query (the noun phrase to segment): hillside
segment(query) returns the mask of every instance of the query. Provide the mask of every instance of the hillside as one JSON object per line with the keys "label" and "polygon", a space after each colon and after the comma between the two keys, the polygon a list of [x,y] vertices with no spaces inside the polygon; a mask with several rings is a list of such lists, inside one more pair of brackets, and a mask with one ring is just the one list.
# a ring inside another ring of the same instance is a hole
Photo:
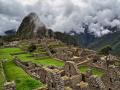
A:
{"label": "hillside", "polygon": [[[94,34],[89,32],[88,27],[86,24],[84,27],[85,29],[83,33],[77,33],[74,31],[68,32],[70,33],[54,32],[54,30],[50,29],[49,30],[46,26],[40,19],[37,15],[36,13],[31,13],[25,17],[19,27],[17,31],[17,36],[22,39],[40,38],[47,37],[51,38],[54,37],[56,39],[60,40],[68,45],[80,46],[80,47],[94,49],[92,50],[97,50],[97,51],[101,49],[103,47],[107,45],[111,45],[113,50],[112,53],[116,55],[120,55],[120,40],[119,42],[120,36],[120,32],[118,29],[115,33],[115,31],[112,27],[111,30],[112,31],[114,31],[114,33],[111,33],[103,36],[99,38],[96,38]],[[10,40],[8,39],[13,37],[5,37],[5,41]]]}
{"label": "hillside", "polygon": [[107,45],[111,45],[113,50],[112,53],[116,55],[120,55],[120,31],[116,31],[118,32],[111,33],[101,37],[97,39],[92,43],[88,46],[88,48],[93,49],[98,51],[99,50],[103,47]]}

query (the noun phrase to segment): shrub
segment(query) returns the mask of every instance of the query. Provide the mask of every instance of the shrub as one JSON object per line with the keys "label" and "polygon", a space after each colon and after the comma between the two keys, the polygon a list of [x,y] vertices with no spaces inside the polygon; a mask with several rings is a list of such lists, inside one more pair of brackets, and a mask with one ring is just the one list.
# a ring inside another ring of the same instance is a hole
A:
{"label": "shrub", "polygon": [[112,47],[108,45],[108,46],[103,47],[99,52],[99,54],[107,55],[111,52],[109,51],[112,51]]}
{"label": "shrub", "polygon": [[32,52],[35,51],[37,47],[36,48],[36,44],[35,46],[32,42],[32,45],[31,43],[27,50],[28,52]]}

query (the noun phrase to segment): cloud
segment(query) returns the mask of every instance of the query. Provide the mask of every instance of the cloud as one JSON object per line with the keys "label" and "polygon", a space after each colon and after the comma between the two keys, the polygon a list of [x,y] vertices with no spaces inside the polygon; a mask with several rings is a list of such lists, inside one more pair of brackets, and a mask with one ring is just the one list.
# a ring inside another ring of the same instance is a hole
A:
{"label": "cloud", "polygon": [[120,0],[23,0],[25,1],[19,0],[0,0],[0,32],[12,28],[17,28],[24,17],[26,15],[31,12],[36,12],[39,16],[41,20],[44,23],[50,28],[51,28],[55,31],[68,32],[72,30],[74,30],[79,33],[80,32],[84,32],[83,26],[83,23],[87,24],[89,27],[89,32],[93,32],[96,36],[100,36],[106,34],[110,32],[109,29],[103,28],[106,26],[114,27],[116,26],[120,27]]}

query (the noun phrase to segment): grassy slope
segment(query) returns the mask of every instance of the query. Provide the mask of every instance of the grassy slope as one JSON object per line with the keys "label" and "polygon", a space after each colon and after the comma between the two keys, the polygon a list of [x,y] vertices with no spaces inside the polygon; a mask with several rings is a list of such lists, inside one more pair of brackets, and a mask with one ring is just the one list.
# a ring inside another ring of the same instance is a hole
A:
{"label": "grassy slope", "polygon": [[40,87],[42,84],[36,80],[35,80],[25,73],[21,68],[16,66],[13,62],[12,59],[12,55],[11,57],[10,53],[21,52],[21,50],[17,48],[6,48],[4,49],[0,49],[0,58],[1,60],[6,59],[7,60],[4,65],[5,72],[7,77],[7,79],[11,81],[11,80],[15,80],[16,81],[17,89],[18,90],[31,90],[35,88]]}
{"label": "grassy slope", "polygon": [[[12,61],[12,56],[9,54],[13,53],[22,52],[19,48],[3,48],[5,49],[0,49],[0,59],[5,59],[7,60],[5,64],[4,65],[5,72],[8,80],[15,80],[17,84],[17,90],[33,90],[31,89],[36,88],[43,85],[39,82],[35,80],[25,73],[21,68],[16,66]],[[40,64],[47,66],[49,65],[58,66],[62,66],[65,64],[61,61],[58,61],[54,59],[49,57],[37,58],[33,57],[29,54],[21,54],[16,56],[19,56],[17,57],[24,61],[32,61],[33,63]],[[103,73],[101,71],[94,69],[92,69],[94,75],[101,76]],[[88,67],[81,67],[80,70],[83,74],[84,73],[88,70]]]}
{"label": "grassy slope", "polygon": [[7,61],[4,65],[4,67],[7,79],[10,81],[15,80],[16,81],[17,89],[18,90],[31,90],[39,87],[43,85],[42,84],[36,80],[35,80],[32,78],[20,68],[15,65],[12,61]]}
{"label": "grassy slope", "polygon": [[[92,70],[93,75],[95,75],[99,77],[101,77],[104,73],[102,71],[95,68],[91,68]],[[90,67],[84,66],[80,66],[80,72],[82,73],[86,73],[89,68]]]}
{"label": "grassy slope", "polygon": [[5,81],[5,77],[4,79],[3,72],[1,62],[0,63],[0,90],[2,90],[3,84]]}
{"label": "grassy slope", "polygon": [[[3,48],[5,49],[0,49],[0,59],[2,60],[6,60],[5,65],[4,63],[4,67],[7,79],[11,81],[14,80],[16,81],[17,86],[17,90],[31,90],[38,87],[42,86],[43,85],[39,82],[35,80],[28,75],[19,67],[18,67],[13,63],[12,58],[13,58],[10,54],[16,53],[19,52],[23,52],[18,48]],[[62,66],[65,64],[61,61],[58,61],[49,57],[37,58],[33,57],[32,58],[30,54],[21,54],[17,56],[19,57],[19,58],[24,61],[32,61],[34,63],[41,64],[47,66],[51,65],[56,66]]]}
{"label": "grassy slope", "polygon": [[112,53],[116,55],[120,55],[120,31],[117,32],[113,33],[112,33],[104,36],[96,40],[96,41],[89,45],[89,47],[90,49],[99,50],[103,47],[107,45],[111,45],[113,50]]}

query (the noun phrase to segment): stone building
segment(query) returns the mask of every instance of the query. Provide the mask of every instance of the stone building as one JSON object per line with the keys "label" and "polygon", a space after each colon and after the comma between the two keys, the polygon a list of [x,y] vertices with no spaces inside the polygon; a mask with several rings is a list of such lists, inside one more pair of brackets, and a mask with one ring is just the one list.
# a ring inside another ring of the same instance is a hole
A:
{"label": "stone building", "polygon": [[59,68],[52,66],[46,67],[37,65],[30,62],[23,62],[19,60],[15,60],[14,62],[19,66],[23,68],[27,73],[38,80],[39,80],[43,83],[47,85],[48,90],[120,90],[120,68],[115,66],[110,66],[109,65],[108,70],[103,71],[106,73],[103,76],[99,77],[92,75],[92,74],[91,70],[89,70],[84,74],[80,73],[80,70],[79,72],[77,64],[72,61],[67,61],[65,62],[65,66],[63,68]]}

